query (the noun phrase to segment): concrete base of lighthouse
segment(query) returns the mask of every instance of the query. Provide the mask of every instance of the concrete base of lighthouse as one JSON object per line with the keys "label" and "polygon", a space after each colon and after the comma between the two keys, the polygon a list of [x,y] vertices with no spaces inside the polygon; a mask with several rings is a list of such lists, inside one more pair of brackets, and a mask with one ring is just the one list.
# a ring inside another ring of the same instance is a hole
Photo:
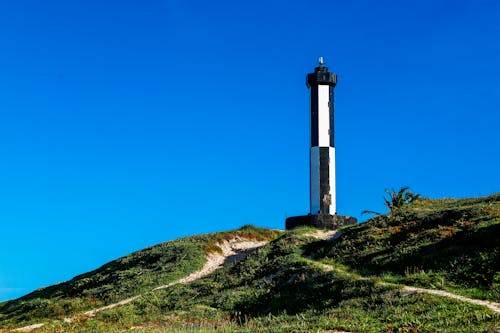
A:
{"label": "concrete base of lighthouse", "polygon": [[293,229],[300,226],[309,226],[314,227],[319,229],[323,229],[334,230],[346,225],[350,225],[357,224],[357,219],[353,217],[349,216],[344,216],[336,214],[335,215],[325,214],[308,214],[308,215],[289,217],[286,220],[286,229],[288,230]]}

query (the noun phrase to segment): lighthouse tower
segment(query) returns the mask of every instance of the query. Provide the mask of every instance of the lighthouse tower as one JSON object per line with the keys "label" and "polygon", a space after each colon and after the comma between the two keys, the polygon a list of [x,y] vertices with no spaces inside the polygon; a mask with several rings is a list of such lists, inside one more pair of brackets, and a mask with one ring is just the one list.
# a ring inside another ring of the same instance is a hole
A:
{"label": "lighthouse tower", "polygon": [[337,75],[328,71],[327,67],[323,66],[323,58],[319,57],[319,66],[315,68],[313,73],[308,74],[306,80],[307,86],[310,90],[310,214],[336,214],[336,197],[334,131],[334,91],[337,81]]}
{"label": "lighthouse tower", "polygon": [[304,225],[325,229],[336,229],[343,225],[356,224],[357,220],[353,217],[338,215],[336,204],[336,181],[334,127],[334,89],[337,83],[337,75],[329,71],[320,56],[319,63],[312,73],[307,74],[306,83],[310,91],[310,149],[309,153],[310,163],[310,211],[309,215],[289,217],[286,220],[286,228],[290,229]]}

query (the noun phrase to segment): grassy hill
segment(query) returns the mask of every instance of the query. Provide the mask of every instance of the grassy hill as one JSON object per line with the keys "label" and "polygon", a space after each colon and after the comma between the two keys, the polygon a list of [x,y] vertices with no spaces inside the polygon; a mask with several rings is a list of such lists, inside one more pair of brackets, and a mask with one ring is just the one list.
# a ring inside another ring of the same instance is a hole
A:
{"label": "grassy hill", "polygon": [[[41,322],[48,323],[36,331],[45,332],[173,332],[333,332],[339,330],[354,332],[485,332],[500,327],[500,315],[483,306],[439,296],[407,291],[402,285],[416,286],[462,294],[471,298],[500,302],[500,194],[481,198],[432,200],[422,199],[386,215],[377,216],[363,224],[343,228],[341,236],[331,242],[314,238],[314,228],[301,228],[285,233],[248,226],[235,231],[189,237],[151,247],[111,262],[94,271],[76,277],[70,281],[38,290],[19,299],[0,304],[0,326],[6,329]],[[243,259],[189,284],[177,284],[167,289],[149,292],[153,287],[173,281],[201,268],[208,252],[220,251],[218,241],[235,237],[270,241],[267,245]],[[128,304],[100,312],[91,318],[80,313],[84,310],[112,303],[137,294],[143,295]],[[75,316],[71,322],[63,322],[64,317]]]}
{"label": "grassy hill", "polygon": [[238,230],[211,234],[197,235],[159,244],[142,250],[110,262],[95,270],[75,277],[72,280],[37,290],[18,299],[0,304],[0,327],[37,322],[44,319],[63,318],[75,313],[106,305],[148,291],[157,286],[167,284],[201,268],[206,260],[206,254],[218,250],[217,243],[223,240],[238,237],[255,240],[270,240],[279,236],[281,232],[250,226],[245,226]]}

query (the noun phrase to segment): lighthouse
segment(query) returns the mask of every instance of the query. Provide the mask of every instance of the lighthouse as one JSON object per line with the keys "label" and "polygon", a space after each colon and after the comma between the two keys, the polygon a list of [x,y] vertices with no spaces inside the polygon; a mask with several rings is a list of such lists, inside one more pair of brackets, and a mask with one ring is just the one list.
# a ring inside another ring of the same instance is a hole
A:
{"label": "lighthouse", "polygon": [[308,215],[290,217],[286,218],[286,228],[290,229],[304,225],[325,229],[336,229],[343,225],[358,223],[356,218],[337,214],[336,195],[336,169],[334,123],[334,92],[337,82],[337,75],[329,71],[324,64],[323,57],[320,57],[318,66],[314,68],[314,71],[306,75],[306,84],[309,89],[310,99],[310,108],[309,112],[310,124],[310,149],[309,153],[310,175],[310,211]]}
{"label": "lighthouse", "polygon": [[336,214],[336,208],[335,156],[334,133],[334,91],[337,81],[337,74],[329,72],[327,67],[323,63],[323,58],[319,57],[319,66],[315,68],[313,73],[307,74],[306,81],[307,86],[310,90],[310,214]]}

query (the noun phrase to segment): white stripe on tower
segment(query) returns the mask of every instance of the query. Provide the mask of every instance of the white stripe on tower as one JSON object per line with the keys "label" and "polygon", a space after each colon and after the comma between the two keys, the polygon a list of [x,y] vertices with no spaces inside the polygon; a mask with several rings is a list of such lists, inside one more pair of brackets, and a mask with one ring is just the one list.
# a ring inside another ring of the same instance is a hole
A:
{"label": "white stripe on tower", "polygon": [[319,147],[330,147],[330,121],[329,98],[329,85],[319,85],[318,88],[318,139]]}

